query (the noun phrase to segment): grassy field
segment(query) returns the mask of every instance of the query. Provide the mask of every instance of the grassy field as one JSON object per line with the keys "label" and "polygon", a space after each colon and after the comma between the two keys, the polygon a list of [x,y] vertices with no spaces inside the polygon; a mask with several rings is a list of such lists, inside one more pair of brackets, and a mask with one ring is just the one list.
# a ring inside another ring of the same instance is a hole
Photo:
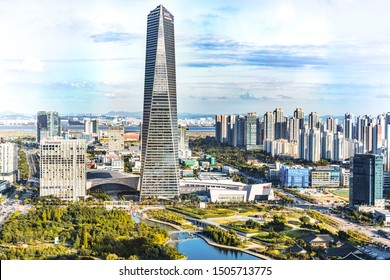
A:
{"label": "grassy field", "polygon": [[291,238],[295,239],[299,239],[304,237],[311,233],[317,233],[317,232],[309,230],[301,229],[297,229],[299,230],[290,230],[285,232],[286,235]]}
{"label": "grassy field", "polygon": [[13,130],[0,130],[0,137],[11,136],[15,138],[22,137],[36,137],[36,133],[35,131],[31,131]]}
{"label": "grassy field", "polygon": [[173,211],[196,218],[201,219],[211,218],[226,217],[232,216],[236,214],[236,211],[228,209],[222,208],[213,208],[201,209],[197,208],[181,207],[167,207],[167,209]]}
{"label": "grassy field", "polygon": [[345,189],[347,190],[335,190],[329,191],[333,194],[339,197],[347,202],[349,201],[349,189]]}

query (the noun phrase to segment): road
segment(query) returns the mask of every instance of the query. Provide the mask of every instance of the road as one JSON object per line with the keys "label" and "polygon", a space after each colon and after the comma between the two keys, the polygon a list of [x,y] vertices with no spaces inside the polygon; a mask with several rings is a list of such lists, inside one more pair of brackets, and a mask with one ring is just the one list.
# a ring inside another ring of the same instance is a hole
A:
{"label": "road", "polygon": [[28,212],[31,207],[31,205],[23,205],[20,200],[10,199],[6,199],[0,206],[0,227],[4,224],[5,220],[16,211],[18,210],[22,213],[24,214]]}
{"label": "road", "polygon": [[377,232],[377,228],[370,226],[365,226],[352,222],[351,221],[337,216],[331,213],[331,209],[333,205],[329,204],[316,204],[310,203],[299,198],[290,193],[284,191],[280,189],[277,190],[294,199],[294,207],[305,210],[314,210],[318,211],[329,218],[334,220],[339,223],[339,229],[345,231],[350,230],[354,230],[358,232],[362,233],[371,238],[375,242],[377,242],[390,247],[390,240],[384,237],[380,236]]}

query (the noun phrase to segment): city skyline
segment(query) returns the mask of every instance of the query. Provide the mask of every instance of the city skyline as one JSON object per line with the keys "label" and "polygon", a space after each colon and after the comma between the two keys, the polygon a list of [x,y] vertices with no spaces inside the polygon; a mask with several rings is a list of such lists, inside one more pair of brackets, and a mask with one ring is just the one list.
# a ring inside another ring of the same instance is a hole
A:
{"label": "city skyline", "polygon": [[[375,115],[388,111],[390,83],[385,79],[390,70],[389,31],[386,12],[390,4],[348,0],[324,1],[247,1],[243,3],[234,1],[175,1],[163,1],[176,16],[179,27],[176,31],[177,43],[178,106],[181,112],[214,113],[239,112],[256,112],[260,114],[279,106],[286,112],[292,112],[297,107],[302,107],[305,112],[315,111],[320,115],[342,115],[346,113]],[[143,16],[160,1],[110,1],[109,5],[101,2],[93,5],[91,1],[59,3],[54,4],[44,0],[31,2],[19,1],[0,1],[0,8],[3,12],[0,23],[15,28],[3,28],[0,34],[4,41],[0,61],[0,90],[2,94],[2,109],[19,112],[33,113],[42,110],[52,110],[66,113],[75,112],[140,111],[142,107],[144,58],[144,48],[146,33],[146,21]]]}

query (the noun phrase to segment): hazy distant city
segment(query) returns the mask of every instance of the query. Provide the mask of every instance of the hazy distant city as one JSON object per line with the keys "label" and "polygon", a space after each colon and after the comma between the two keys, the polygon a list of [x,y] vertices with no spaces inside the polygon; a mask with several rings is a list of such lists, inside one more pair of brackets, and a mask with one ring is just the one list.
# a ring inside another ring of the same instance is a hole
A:
{"label": "hazy distant city", "polygon": [[[168,1],[163,5],[148,1],[141,4],[135,1],[122,5],[114,0],[111,6],[92,7],[88,18],[77,10],[68,11],[68,5],[61,4],[39,24],[26,16],[18,17],[27,30],[18,30],[5,46],[0,71],[0,202],[0,259],[23,259],[180,260],[260,260],[270,259],[293,260],[390,260],[390,118],[387,74],[390,56],[385,47],[390,44],[384,24],[388,14],[375,8],[376,16],[366,16],[378,24],[377,36],[361,26],[359,14],[374,9],[362,2],[355,6],[349,1],[307,1],[294,5],[281,1],[266,1],[262,4],[215,1],[210,4]],[[30,56],[21,49],[26,31],[36,35],[51,46],[32,44]],[[48,40],[58,33],[67,38],[74,38],[71,46],[62,40]],[[5,16],[0,22],[18,24],[13,17]],[[110,17],[101,18],[101,9],[113,12]],[[46,9],[38,6],[35,14],[42,16]],[[342,24],[341,10],[351,24]],[[24,15],[31,14],[24,5],[19,12]],[[8,31],[1,31],[2,38],[11,38]],[[134,17],[129,20],[128,11],[133,11]],[[242,18],[241,24],[231,18]],[[0,1],[0,8],[8,9]],[[374,46],[373,40],[382,40]]]}

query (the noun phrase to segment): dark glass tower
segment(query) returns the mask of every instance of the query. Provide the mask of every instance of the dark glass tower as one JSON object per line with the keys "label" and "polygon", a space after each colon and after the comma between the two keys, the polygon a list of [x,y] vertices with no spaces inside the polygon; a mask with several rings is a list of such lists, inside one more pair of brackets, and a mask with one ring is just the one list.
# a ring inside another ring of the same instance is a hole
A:
{"label": "dark glass tower", "polygon": [[372,154],[356,154],[352,159],[352,176],[350,179],[350,206],[358,205],[379,206],[384,205],[383,194],[383,156]]}
{"label": "dark glass tower", "polygon": [[174,33],[174,18],[172,14],[161,5],[149,13],[147,23],[146,56],[144,94],[144,105],[142,131],[142,157],[141,198],[157,196],[163,198],[171,198],[179,194],[178,143],[177,105],[176,92],[175,48]]}

